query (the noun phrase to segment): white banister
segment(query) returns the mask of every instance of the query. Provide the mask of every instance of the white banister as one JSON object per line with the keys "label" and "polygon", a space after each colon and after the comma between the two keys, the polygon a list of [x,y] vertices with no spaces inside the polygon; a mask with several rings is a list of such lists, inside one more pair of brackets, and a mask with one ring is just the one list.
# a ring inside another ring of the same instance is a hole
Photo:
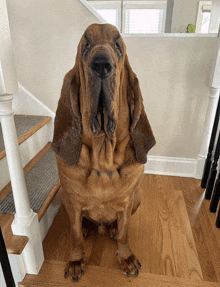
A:
{"label": "white banister", "polygon": [[43,250],[39,224],[38,215],[31,210],[28,198],[23,168],[20,153],[13,115],[14,113],[12,108],[13,94],[17,91],[18,85],[13,55],[13,51],[8,20],[6,1],[4,0],[0,0],[0,119],[9,171],[10,176],[15,207],[16,212],[14,220],[11,227],[14,235],[28,236],[29,240],[22,253],[27,274],[38,274],[44,260]]}

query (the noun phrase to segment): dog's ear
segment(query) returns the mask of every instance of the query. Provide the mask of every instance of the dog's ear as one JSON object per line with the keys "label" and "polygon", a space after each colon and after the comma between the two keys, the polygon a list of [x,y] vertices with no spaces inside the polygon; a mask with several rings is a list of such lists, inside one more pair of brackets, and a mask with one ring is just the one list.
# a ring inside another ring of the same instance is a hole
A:
{"label": "dog's ear", "polygon": [[61,91],[61,95],[56,113],[54,128],[54,135],[52,144],[52,148],[57,155],[64,159],[67,164],[71,166],[77,164],[80,154],[82,144],[81,133],[82,128],[81,125],[81,117],[79,105],[79,97],[80,81],[79,64],[76,58],[76,63],[73,69],[69,71],[66,75],[64,79],[63,84]]}
{"label": "dog's ear", "polygon": [[133,71],[128,60],[127,54],[125,60],[125,69],[127,70],[128,78],[128,101],[130,110],[131,120],[130,132],[133,142],[137,161],[143,164],[147,162],[147,154],[150,149],[154,146],[156,142],[150,125],[146,114],[144,110],[143,100],[138,80],[136,75]]}

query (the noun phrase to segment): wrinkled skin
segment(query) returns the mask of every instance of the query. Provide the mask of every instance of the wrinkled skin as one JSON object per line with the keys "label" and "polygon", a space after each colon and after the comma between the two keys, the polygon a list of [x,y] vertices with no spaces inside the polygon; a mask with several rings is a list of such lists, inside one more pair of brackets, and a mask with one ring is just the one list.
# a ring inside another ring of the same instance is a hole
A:
{"label": "wrinkled skin", "polygon": [[79,43],[75,66],[65,76],[60,98],[56,114],[54,136],[52,147],[57,156],[57,162],[61,183],[60,196],[62,203],[68,214],[71,224],[70,257],[65,269],[65,277],[70,276],[75,282],[84,274],[85,266],[83,258],[83,238],[82,219],[85,218],[97,224],[99,232],[104,232],[106,223],[112,225],[111,235],[117,240],[118,248],[118,259],[122,270],[126,275],[133,274],[138,275],[141,264],[131,250],[128,243],[128,229],[130,217],[137,209],[140,203],[140,184],[148,151],[156,143],[143,106],[143,101],[137,78],[130,66],[126,52],[126,47],[120,34],[116,28],[109,24],[93,24],[87,28]]}

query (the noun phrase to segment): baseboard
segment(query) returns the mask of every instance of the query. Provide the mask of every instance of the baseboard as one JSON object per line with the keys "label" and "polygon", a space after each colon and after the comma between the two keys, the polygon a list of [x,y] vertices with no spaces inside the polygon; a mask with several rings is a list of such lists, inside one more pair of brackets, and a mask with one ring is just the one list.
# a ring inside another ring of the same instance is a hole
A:
{"label": "baseboard", "polygon": [[19,86],[18,91],[14,94],[13,107],[15,114],[26,115],[35,115],[46,116],[50,116],[53,120],[55,116],[55,113],[53,112],[38,99],[32,94],[22,86],[19,83]]}
{"label": "baseboard", "polygon": [[186,177],[190,177],[194,178],[197,164],[197,160],[195,159],[182,158],[168,157],[152,156],[148,156],[148,159],[146,165],[145,163],[145,168],[144,173],[147,174],[155,174],[162,175],[175,176]]}

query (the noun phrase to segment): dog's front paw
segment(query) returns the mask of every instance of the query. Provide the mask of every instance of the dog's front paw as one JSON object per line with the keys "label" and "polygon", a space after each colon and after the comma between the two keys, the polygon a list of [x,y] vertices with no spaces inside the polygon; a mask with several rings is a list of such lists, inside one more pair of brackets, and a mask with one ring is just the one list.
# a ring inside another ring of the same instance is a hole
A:
{"label": "dog's front paw", "polygon": [[78,261],[69,261],[66,265],[65,269],[64,270],[64,276],[66,279],[69,275],[71,277],[72,281],[76,281],[76,283],[83,274],[84,276],[85,268],[85,264],[83,259],[82,259]]}
{"label": "dog's front paw", "polygon": [[141,264],[134,254],[133,254],[126,258],[126,259],[122,257],[121,259],[119,255],[119,262],[121,266],[121,268],[124,274],[126,274],[129,278],[130,274],[134,274],[137,276],[138,276],[140,268],[141,268]]}

